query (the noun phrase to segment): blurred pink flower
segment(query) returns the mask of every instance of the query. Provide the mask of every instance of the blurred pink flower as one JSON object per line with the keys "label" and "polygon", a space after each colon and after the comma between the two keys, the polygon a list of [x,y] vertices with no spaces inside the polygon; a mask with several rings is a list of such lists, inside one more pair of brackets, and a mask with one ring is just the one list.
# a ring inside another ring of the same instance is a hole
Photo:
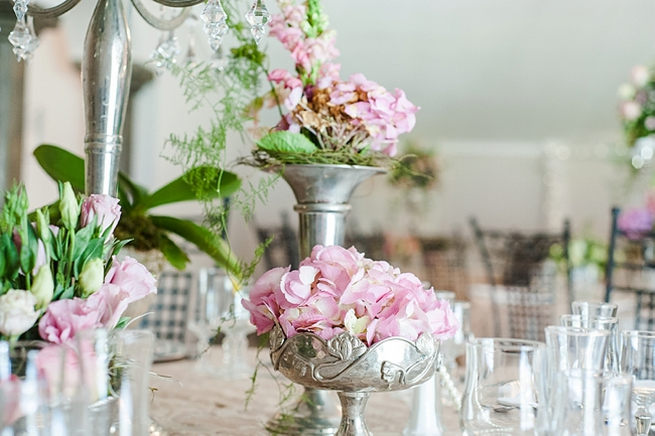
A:
{"label": "blurred pink flower", "polygon": [[91,223],[95,217],[98,226],[103,230],[110,228],[112,233],[117,225],[121,215],[121,210],[118,199],[107,195],[99,194],[91,194],[83,200],[81,207],[80,221],[80,225],[84,227]]}
{"label": "blurred pink flower", "polygon": [[629,238],[636,239],[642,235],[651,231],[652,230],[655,217],[651,211],[646,208],[631,208],[633,209],[628,209],[622,212],[618,218],[617,225],[620,230],[626,233]]}

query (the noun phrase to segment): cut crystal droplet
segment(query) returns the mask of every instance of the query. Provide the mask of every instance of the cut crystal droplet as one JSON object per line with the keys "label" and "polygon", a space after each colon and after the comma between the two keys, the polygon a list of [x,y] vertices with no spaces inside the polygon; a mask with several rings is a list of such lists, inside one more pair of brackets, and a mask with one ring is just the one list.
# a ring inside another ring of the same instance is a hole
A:
{"label": "cut crystal droplet", "polygon": [[156,47],[151,56],[151,59],[155,62],[155,66],[157,70],[157,73],[161,73],[167,66],[176,62],[176,57],[180,51],[177,38],[173,32],[169,32],[167,36],[162,36],[157,47]]}
{"label": "cut crystal droplet", "polygon": [[219,0],[209,0],[201,15],[202,20],[205,21],[204,28],[209,40],[210,47],[215,51],[220,47],[223,37],[228,30],[227,19],[226,21],[227,16]]}
{"label": "cut crystal droplet", "polygon": [[22,21],[26,14],[28,9],[29,0],[15,0],[13,8],[15,14],[17,18],[17,20]]}
{"label": "cut crystal droplet", "polygon": [[255,2],[249,11],[245,16],[246,20],[251,27],[250,29],[254,39],[257,44],[261,44],[260,43],[266,33],[266,25],[270,19],[270,14],[262,0],[255,0]]}
{"label": "cut crystal droplet", "polygon": [[270,19],[270,14],[268,10],[262,0],[256,0],[255,2],[245,17],[247,22],[252,26],[262,26],[268,23]]}
{"label": "cut crystal droplet", "polygon": [[15,28],[9,34],[8,39],[13,47],[13,52],[17,57],[18,61],[30,59],[33,53],[38,46],[39,42],[38,38],[33,33],[32,29],[26,24],[24,19],[17,21]]}

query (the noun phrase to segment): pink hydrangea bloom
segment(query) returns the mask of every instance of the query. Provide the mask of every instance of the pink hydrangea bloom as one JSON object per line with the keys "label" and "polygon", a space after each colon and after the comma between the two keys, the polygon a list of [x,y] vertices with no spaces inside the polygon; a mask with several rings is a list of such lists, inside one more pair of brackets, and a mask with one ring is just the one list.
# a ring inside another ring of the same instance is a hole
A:
{"label": "pink hydrangea bloom", "polygon": [[80,219],[80,223],[83,228],[92,222],[95,217],[98,225],[104,230],[108,228],[113,232],[119,221],[121,214],[121,210],[118,199],[107,195],[99,194],[91,194],[83,200],[81,208]]}
{"label": "pink hydrangea bloom", "polygon": [[357,336],[369,346],[388,337],[399,336],[415,341],[421,333],[429,332],[439,339],[451,338],[458,329],[458,323],[447,302],[437,298],[433,289],[426,289],[415,275],[401,272],[386,262],[367,259],[353,248],[347,249],[337,246],[325,247],[318,245],[313,248],[311,255],[302,261],[298,270],[276,268],[264,274],[255,284],[249,300],[244,300],[242,304],[251,314],[251,319],[259,334],[265,333],[278,324],[286,336],[290,337],[300,332],[311,332],[327,340],[342,332],[347,331]]}

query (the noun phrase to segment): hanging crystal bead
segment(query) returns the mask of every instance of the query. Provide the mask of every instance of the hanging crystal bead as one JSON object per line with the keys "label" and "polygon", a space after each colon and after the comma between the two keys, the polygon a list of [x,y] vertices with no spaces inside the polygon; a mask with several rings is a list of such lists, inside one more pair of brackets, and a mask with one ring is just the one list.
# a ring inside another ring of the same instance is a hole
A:
{"label": "hanging crystal bead", "polygon": [[270,14],[262,0],[255,0],[255,2],[249,11],[245,16],[246,20],[251,27],[250,29],[256,43],[258,46],[266,33],[266,25],[270,19]]}
{"label": "hanging crystal bead", "polygon": [[166,36],[162,35],[158,44],[151,56],[151,58],[155,64],[156,72],[160,74],[170,65],[176,63],[176,57],[180,52],[179,44],[174,32],[170,31]]}
{"label": "hanging crystal bead", "polygon": [[29,60],[38,46],[39,42],[38,38],[36,37],[32,26],[27,24],[24,16],[22,20],[17,21],[16,25],[13,30],[9,34],[8,39],[13,47],[13,52],[16,56],[18,61],[25,60]]}
{"label": "hanging crystal bead", "polygon": [[17,18],[17,20],[22,21],[26,14],[28,9],[28,5],[30,0],[15,0],[14,3],[13,9],[15,14]]}
{"label": "hanging crystal bead", "polygon": [[220,0],[209,0],[201,14],[201,19],[205,22],[204,27],[206,33],[208,37],[209,43],[212,50],[217,51],[221,45],[223,37],[228,30],[227,19],[227,15],[220,2]]}

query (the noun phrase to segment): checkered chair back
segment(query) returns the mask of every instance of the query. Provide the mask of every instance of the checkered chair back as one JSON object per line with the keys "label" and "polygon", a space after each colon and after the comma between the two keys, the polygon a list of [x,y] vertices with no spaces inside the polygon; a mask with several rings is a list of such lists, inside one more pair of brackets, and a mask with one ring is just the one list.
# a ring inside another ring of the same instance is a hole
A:
{"label": "checkered chair back", "polygon": [[187,323],[189,319],[192,295],[193,277],[192,272],[164,271],[158,277],[158,292],[155,302],[150,308],[150,314],[144,317],[140,327],[152,330],[158,339],[170,340],[182,343],[186,342]]}

